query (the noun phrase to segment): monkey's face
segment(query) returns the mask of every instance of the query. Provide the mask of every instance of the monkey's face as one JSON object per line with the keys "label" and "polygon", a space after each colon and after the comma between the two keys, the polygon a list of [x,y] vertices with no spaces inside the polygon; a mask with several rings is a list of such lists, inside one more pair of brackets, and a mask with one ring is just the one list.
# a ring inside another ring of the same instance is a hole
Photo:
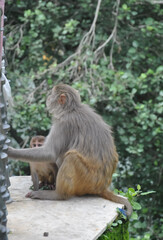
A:
{"label": "monkey's face", "polygon": [[43,144],[45,140],[45,137],[41,136],[36,136],[32,138],[30,142],[30,147],[32,148],[37,147],[41,147]]}
{"label": "monkey's face", "polygon": [[43,142],[33,141],[35,142],[32,142],[31,146],[32,148],[37,147],[41,147],[43,144]]}

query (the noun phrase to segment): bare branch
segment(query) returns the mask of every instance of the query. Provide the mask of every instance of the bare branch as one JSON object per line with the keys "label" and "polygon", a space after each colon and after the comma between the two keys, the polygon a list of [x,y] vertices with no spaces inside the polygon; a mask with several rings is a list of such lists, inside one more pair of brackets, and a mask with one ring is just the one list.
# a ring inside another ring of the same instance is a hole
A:
{"label": "bare branch", "polygon": [[110,52],[110,65],[111,69],[114,69],[113,62],[113,57],[114,43],[116,42],[117,30],[118,20],[118,16],[119,10],[120,0],[117,0],[116,8],[115,19],[115,28],[114,26],[115,30],[114,32],[112,44]]}
{"label": "bare branch", "polygon": [[109,43],[113,36],[115,31],[115,28],[114,28],[110,36],[109,37],[102,45],[98,47],[94,53],[97,55],[98,52],[102,50],[100,49],[102,49]]}
{"label": "bare branch", "polygon": [[40,85],[33,90],[28,96],[28,98],[27,98],[25,103],[31,103],[33,101],[35,92],[43,88],[44,85],[45,87],[46,81],[45,79],[44,81],[42,81]]}
{"label": "bare branch", "polygon": [[18,25],[14,30],[14,31],[10,33],[10,35],[13,34],[14,35],[16,31],[17,33],[17,31],[19,27],[20,36],[17,42],[14,46],[6,48],[8,49],[6,50],[10,50],[19,49],[19,47],[23,37],[23,28],[25,24],[24,24],[20,25],[20,28]]}
{"label": "bare branch", "polygon": [[113,66],[112,60],[113,50],[114,44],[116,40],[117,27],[118,23],[118,16],[119,10],[120,0],[117,0],[116,7],[115,20],[115,24],[113,29],[110,35],[106,41],[100,46],[94,51],[96,52],[94,52],[96,57],[100,54],[101,50],[102,52],[103,50],[108,43],[113,39],[113,41],[110,53],[111,68],[115,68]]}
{"label": "bare branch", "polygon": [[163,1],[159,1],[155,0],[157,1],[150,1],[151,4],[163,4]]}
{"label": "bare branch", "polygon": [[23,144],[22,149],[24,149],[26,145],[29,140],[29,136],[27,137],[26,138]]}
{"label": "bare branch", "polygon": [[90,44],[92,40],[93,44],[93,48],[94,47],[94,43],[95,33],[96,24],[99,12],[100,7],[102,0],[98,0],[97,7],[96,6],[95,16],[92,24],[89,31],[84,35],[80,43],[77,51],[81,52],[80,51],[80,50],[83,46],[84,45],[88,44],[86,43]]}
{"label": "bare branch", "polygon": [[148,3],[153,4],[163,4],[163,1],[161,0],[142,0],[144,1],[140,1],[133,3],[136,5],[143,5]]}

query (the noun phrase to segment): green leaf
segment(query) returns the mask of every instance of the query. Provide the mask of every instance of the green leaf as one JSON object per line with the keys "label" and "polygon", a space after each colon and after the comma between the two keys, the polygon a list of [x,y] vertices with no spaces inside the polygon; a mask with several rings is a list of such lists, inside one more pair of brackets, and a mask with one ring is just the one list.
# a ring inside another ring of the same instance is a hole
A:
{"label": "green leaf", "polygon": [[163,72],[163,66],[159,66],[156,70],[157,73],[159,73]]}
{"label": "green leaf", "polygon": [[141,190],[141,187],[138,183],[137,188],[137,190]]}
{"label": "green leaf", "polygon": [[129,51],[130,54],[135,54],[136,53],[136,49],[134,48],[130,48]]}
{"label": "green leaf", "polygon": [[136,222],[134,225],[135,228],[142,228],[142,223],[140,222]]}
{"label": "green leaf", "polygon": [[118,224],[122,224],[123,223],[122,220],[118,220],[118,222],[117,220]]}
{"label": "green leaf", "polygon": [[125,11],[126,10],[128,9],[128,6],[125,4],[123,4],[122,7]]}
{"label": "green leaf", "polygon": [[136,212],[133,212],[131,216],[132,219],[137,220],[138,218],[138,216]]}
{"label": "green leaf", "polygon": [[103,234],[102,236],[104,240],[109,240],[109,237],[107,235]]}
{"label": "green leaf", "polygon": [[28,10],[24,11],[24,17],[27,18],[30,16],[31,16],[32,12],[29,8]]}
{"label": "green leaf", "polygon": [[154,193],[156,193],[156,191],[150,191],[146,192],[139,194],[142,195],[142,196]]}
{"label": "green leaf", "polygon": [[133,188],[129,188],[128,190],[133,193],[135,193],[135,190]]}
{"label": "green leaf", "polygon": [[155,166],[158,166],[158,161],[155,160],[154,163]]}
{"label": "green leaf", "polygon": [[113,173],[113,175],[112,176],[116,178],[117,177],[120,175],[117,173]]}
{"label": "green leaf", "polygon": [[116,222],[111,224],[113,225],[111,226],[115,227],[119,224]]}
{"label": "green leaf", "polygon": [[52,79],[48,79],[48,85],[51,85],[53,83]]}
{"label": "green leaf", "polygon": [[154,20],[153,18],[149,17],[150,18],[145,19],[145,24],[147,25],[149,25],[153,24]]}
{"label": "green leaf", "polygon": [[138,210],[142,209],[141,208],[141,205],[139,203],[132,201],[132,203],[133,209]]}
{"label": "green leaf", "polygon": [[151,234],[149,233],[145,233],[144,238],[144,240],[150,240],[150,238]]}
{"label": "green leaf", "polygon": [[135,11],[132,11],[132,15],[135,16],[139,13]]}
{"label": "green leaf", "polygon": [[133,41],[132,46],[133,44],[133,47],[137,48],[139,44],[138,43],[137,41]]}
{"label": "green leaf", "polygon": [[141,79],[144,79],[148,76],[144,73],[142,73],[140,76]]}
{"label": "green leaf", "polygon": [[96,102],[97,101],[95,97],[91,97],[90,102],[91,105],[94,105]]}
{"label": "green leaf", "polygon": [[150,31],[151,31],[155,28],[151,26],[147,26],[147,30]]}

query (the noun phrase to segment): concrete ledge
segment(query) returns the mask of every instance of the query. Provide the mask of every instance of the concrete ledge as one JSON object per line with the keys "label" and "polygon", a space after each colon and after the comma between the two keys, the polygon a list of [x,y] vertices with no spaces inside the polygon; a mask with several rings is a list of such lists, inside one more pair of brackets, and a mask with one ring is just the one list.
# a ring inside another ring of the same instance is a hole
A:
{"label": "concrete ledge", "polygon": [[[117,204],[101,198],[93,196],[75,197],[65,201],[49,201],[33,200],[25,198],[25,194],[29,191],[29,188],[32,184],[30,176],[10,177],[11,185],[9,189],[13,202],[7,205],[8,213],[8,227],[10,231],[9,240],[41,240],[45,239],[50,240],[93,240],[98,238],[105,231],[107,224],[112,222],[117,217],[116,208],[122,206],[121,204]],[[48,233],[48,236],[44,236],[44,233]]]}

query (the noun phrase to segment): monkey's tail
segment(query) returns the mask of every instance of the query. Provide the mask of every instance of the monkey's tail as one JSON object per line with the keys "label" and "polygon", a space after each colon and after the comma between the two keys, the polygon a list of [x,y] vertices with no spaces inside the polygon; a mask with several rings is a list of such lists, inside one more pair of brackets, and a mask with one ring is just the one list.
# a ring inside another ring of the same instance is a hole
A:
{"label": "monkey's tail", "polygon": [[132,207],[129,201],[127,201],[129,200],[123,197],[119,196],[118,196],[111,192],[112,191],[105,190],[104,192],[100,194],[100,197],[104,198],[111,201],[125,205],[127,209],[126,213],[128,217],[131,216],[132,212]]}

